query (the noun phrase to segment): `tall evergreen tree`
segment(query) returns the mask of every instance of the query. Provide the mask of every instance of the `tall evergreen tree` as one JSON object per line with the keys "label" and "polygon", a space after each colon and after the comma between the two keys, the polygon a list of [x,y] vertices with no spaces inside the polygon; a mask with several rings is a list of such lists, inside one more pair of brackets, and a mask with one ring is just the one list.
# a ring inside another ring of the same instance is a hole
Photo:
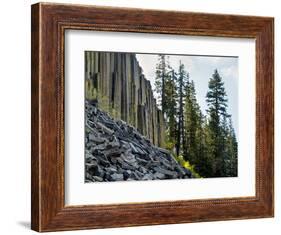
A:
{"label": "tall evergreen tree", "polygon": [[220,115],[225,116],[227,115],[226,111],[227,105],[227,101],[228,101],[226,97],[227,96],[225,91],[224,84],[220,75],[219,74],[217,68],[209,81],[208,87],[209,89],[206,96],[206,100],[209,108],[208,112],[210,113],[213,111],[216,118],[218,120]]}
{"label": "tall evergreen tree", "polygon": [[[189,75],[185,69],[184,64],[180,63],[182,62],[180,60],[178,75],[177,83],[178,95],[178,119],[177,117],[178,124],[177,135],[176,154],[178,155],[180,154],[182,149],[183,145],[185,145],[184,128],[184,97],[186,96],[186,92],[189,81]],[[184,150],[187,151],[187,149]]]}
{"label": "tall evergreen tree", "polygon": [[209,172],[211,176],[215,177],[219,177],[224,175],[224,160],[225,156],[224,151],[225,143],[224,139],[224,135],[222,126],[222,122],[224,118],[229,117],[226,110],[227,106],[227,101],[226,94],[223,81],[216,68],[213,74],[209,81],[208,88],[209,86],[209,91],[207,92],[206,99],[208,105],[208,109],[207,111],[209,115],[207,130],[208,138],[207,137],[208,153],[210,158],[212,162],[212,166]]}
{"label": "tall evergreen tree", "polygon": [[185,138],[184,142],[183,155],[184,159],[190,161],[193,165],[196,161],[197,155],[197,142],[196,133],[200,123],[199,122],[200,109],[198,104],[196,98],[195,86],[193,81],[189,82],[186,88],[185,99],[184,97],[185,102],[184,109],[184,138]]}
{"label": "tall evergreen tree", "polygon": [[162,110],[164,116],[166,128],[166,147],[170,150],[174,151],[175,146],[176,142],[177,124],[176,117],[177,110],[176,109],[177,105],[176,101],[177,97],[176,86],[176,75],[173,69],[170,67],[168,58],[164,55],[159,55],[158,60],[156,67],[155,90],[158,95],[158,99],[159,103],[158,104]]}
{"label": "tall evergreen tree", "polygon": [[175,71],[173,70],[172,69],[167,77],[165,90],[166,96],[166,116],[167,134],[166,147],[174,152],[176,143],[177,131],[177,122],[176,118],[177,108],[177,102],[176,104],[177,99],[176,82],[176,78]]}
{"label": "tall evergreen tree", "polygon": [[197,146],[196,157],[194,160],[193,164],[195,165],[195,169],[200,175],[200,176],[204,177],[208,176],[209,172],[211,168],[211,162],[209,158],[208,157],[207,151],[206,134],[206,119],[204,115],[202,113],[200,109],[199,111],[199,116],[197,129],[196,134],[196,140]]}
{"label": "tall evergreen tree", "polygon": [[167,103],[166,100],[167,95],[166,92],[166,85],[167,79],[169,75],[170,66],[169,63],[167,56],[160,54],[158,57],[158,62],[156,66],[155,89],[158,96],[159,105],[164,115],[166,114]]}
{"label": "tall evergreen tree", "polygon": [[225,175],[228,176],[234,177],[237,176],[238,171],[237,173],[238,159],[237,160],[238,152],[238,145],[234,129],[232,125],[232,121],[230,117],[228,120],[227,134],[226,137],[226,145],[225,150],[226,154],[225,165]]}

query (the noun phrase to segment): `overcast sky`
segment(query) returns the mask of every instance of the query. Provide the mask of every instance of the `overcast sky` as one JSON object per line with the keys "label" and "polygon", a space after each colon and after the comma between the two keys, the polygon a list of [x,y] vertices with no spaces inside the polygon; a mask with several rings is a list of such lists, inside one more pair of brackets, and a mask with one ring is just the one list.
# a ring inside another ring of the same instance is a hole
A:
{"label": "overcast sky", "polygon": [[[206,102],[206,94],[208,90],[208,82],[213,73],[215,69],[218,69],[219,74],[220,74],[225,85],[225,89],[227,94],[228,102],[228,113],[231,114],[232,118],[233,125],[238,138],[238,57],[224,57],[202,56],[187,56],[169,55],[170,65],[178,72],[179,62],[180,61],[183,63],[190,76],[190,79],[194,80],[196,92],[197,100],[204,114],[206,114],[207,105]],[[141,67],[146,78],[150,80],[153,88],[154,88],[155,78],[155,69],[158,62],[158,55],[152,54],[136,54],[138,60]]]}

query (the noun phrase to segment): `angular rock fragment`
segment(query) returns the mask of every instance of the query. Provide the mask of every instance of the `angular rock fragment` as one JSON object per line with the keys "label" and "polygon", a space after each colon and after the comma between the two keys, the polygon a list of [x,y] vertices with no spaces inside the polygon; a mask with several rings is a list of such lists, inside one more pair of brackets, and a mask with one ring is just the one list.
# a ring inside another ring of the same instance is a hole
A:
{"label": "angular rock fragment", "polygon": [[161,167],[155,167],[154,169],[155,171],[163,174],[166,175],[174,177],[176,177],[177,173],[175,171],[171,171],[163,168]]}
{"label": "angular rock fragment", "polygon": [[154,179],[164,179],[165,177],[165,175],[163,173],[157,172],[153,175]]}
{"label": "angular rock fragment", "polygon": [[154,178],[155,177],[151,174],[145,174],[142,179],[143,180],[153,180]]}
{"label": "angular rock fragment", "polygon": [[93,176],[92,179],[97,182],[102,182],[103,180],[103,178],[98,176]]}
{"label": "angular rock fragment", "polygon": [[102,166],[107,167],[109,167],[111,165],[109,161],[107,160],[105,156],[101,156],[100,158],[99,156],[99,162]]}
{"label": "angular rock fragment", "polygon": [[110,179],[113,181],[119,181],[124,179],[124,178],[123,174],[120,174],[114,173],[110,175]]}
{"label": "angular rock fragment", "polygon": [[109,149],[104,150],[103,153],[106,157],[119,157],[121,155],[122,151],[117,145],[116,147],[110,148],[106,147]]}
{"label": "angular rock fragment", "polygon": [[111,135],[115,132],[114,131],[106,127],[106,126],[99,122],[96,123],[96,124],[101,131],[109,135]]}
{"label": "angular rock fragment", "polygon": [[92,141],[98,144],[102,144],[103,143],[107,140],[106,139],[98,137],[93,134],[90,133],[89,136],[89,141]]}

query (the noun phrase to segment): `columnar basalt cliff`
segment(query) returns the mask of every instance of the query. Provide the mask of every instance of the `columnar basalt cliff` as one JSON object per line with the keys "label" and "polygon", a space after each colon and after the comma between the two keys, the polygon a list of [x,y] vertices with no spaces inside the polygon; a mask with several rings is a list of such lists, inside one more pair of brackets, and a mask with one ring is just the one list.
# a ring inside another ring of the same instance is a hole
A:
{"label": "columnar basalt cliff", "polygon": [[154,97],[150,82],[144,76],[135,54],[131,53],[94,52],[87,51],[85,54],[85,75],[86,79],[85,90],[86,99],[92,101],[97,101],[98,107],[102,110],[110,114],[113,118],[120,119],[137,128],[140,133],[150,139],[154,145],[160,146],[164,146],[164,120],[162,112],[157,107],[156,100]]}

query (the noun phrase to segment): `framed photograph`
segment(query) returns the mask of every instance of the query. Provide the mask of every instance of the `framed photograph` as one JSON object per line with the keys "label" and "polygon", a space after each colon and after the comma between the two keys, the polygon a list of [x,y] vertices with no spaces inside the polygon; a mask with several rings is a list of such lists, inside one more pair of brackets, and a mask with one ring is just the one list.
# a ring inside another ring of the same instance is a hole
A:
{"label": "framed photograph", "polygon": [[38,231],[52,231],[162,224],[271,217],[274,213],[274,99],[274,19],[269,17],[226,15],[119,8],[39,3],[32,6],[32,214],[32,229]]}

